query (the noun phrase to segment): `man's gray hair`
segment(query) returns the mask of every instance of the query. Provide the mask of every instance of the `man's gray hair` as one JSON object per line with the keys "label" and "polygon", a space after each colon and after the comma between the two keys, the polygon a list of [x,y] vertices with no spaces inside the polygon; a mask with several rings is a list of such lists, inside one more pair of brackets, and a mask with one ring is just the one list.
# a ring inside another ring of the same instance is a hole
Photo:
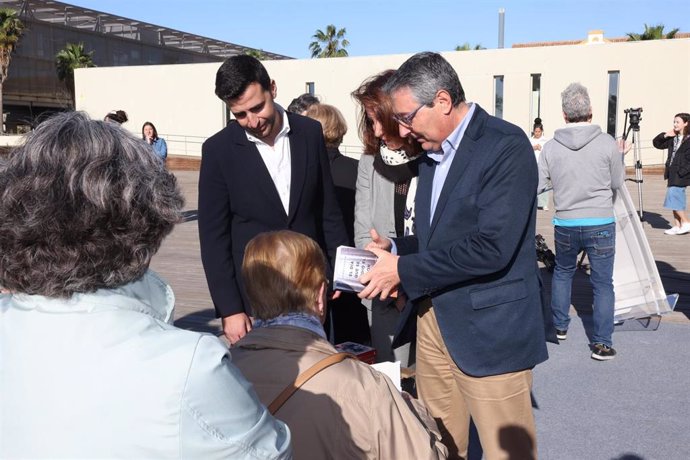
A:
{"label": "man's gray hair", "polygon": [[438,90],[446,90],[450,95],[454,107],[465,101],[465,94],[457,74],[453,68],[440,54],[432,52],[422,52],[414,55],[402,64],[384,86],[383,90],[389,94],[406,87],[408,87],[419,104],[432,105]]}
{"label": "man's gray hair", "polygon": [[175,178],[155,155],[150,146],[115,124],[92,120],[82,112],[68,112],[56,115],[42,122],[0,165],[0,286],[14,292],[64,298],[76,293],[91,292],[101,288],[114,288],[141,278],[162,241],[178,221],[183,199]]}
{"label": "man's gray hair", "polygon": [[591,104],[587,89],[587,88],[579,83],[572,83],[561,93],[562,103],[562,110],[566,117],[566,121],[570,123],[587,121],[591,120],[592,110]]}

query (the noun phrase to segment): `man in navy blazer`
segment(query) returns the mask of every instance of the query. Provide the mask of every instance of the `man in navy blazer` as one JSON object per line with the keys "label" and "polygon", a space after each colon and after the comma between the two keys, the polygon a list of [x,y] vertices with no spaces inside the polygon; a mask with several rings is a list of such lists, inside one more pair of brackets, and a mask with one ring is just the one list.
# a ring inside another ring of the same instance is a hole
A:
{"label": "man in navy blazer", "polygon": [[420,164],[416,206],[416,236],[394,239],[394,254],[389,253],[391,242],[372,231],[372,247],[380,261],[360,279],[368,285],[360,296],[385,298],[400,285],[410,300],[404,314],[407,320],[417,321],[417,385],[420,396],[438,422],[452,458],[466,458],[470,416],[477,427],[485,458],[536,458],[536,436],[531,404],[532,367],[548,358],[534,238],[535,232],[537,168],[529,140],[521,129],[487,114],[478,104],[467,103],[457,74],[446,60],[436,53],[419,53],[406,61],[387,84],[401,135],[414,137],[427,152],[427,158]]}
{"label": "man in navy blazer", "polygon": [[217,316],[222,318],[224,335],[233,344],[251,330],[250,314],[240,275],[245,247],[248,241],[261,232],[288,229],[307,235],[319,243],[332,261],[338,245],[347,244],[348,239],[334,189],[324,141],[320,124],[314,120],[287,112],[274,102],[276,85],[260,62],[253,57],[242,55],[228,58],[216,74],[216,95],[226,103],[236,120],[203,143],[199,187],[199,231],[202,263]]}

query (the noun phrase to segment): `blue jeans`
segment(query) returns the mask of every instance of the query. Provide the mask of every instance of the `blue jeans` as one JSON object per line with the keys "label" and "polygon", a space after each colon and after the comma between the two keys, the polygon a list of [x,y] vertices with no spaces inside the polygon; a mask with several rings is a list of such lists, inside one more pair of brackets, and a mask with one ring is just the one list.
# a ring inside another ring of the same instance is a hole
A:
{"label": "blue jeans", "polygon": [[592,342],[612,346],[612,335],[614,327],[614,307],[615,299],[613,287],[613,271],[615,248],[615,223],[603,225],[572,227],[555,226],[554,230],[556,253],[556,264],[552,280],[552,297],[551,304],[554,326],[560,330],[567,330],[570,321],[569,312],[571,297],[572,279],[575,273],[578,253],[584,249],[588,257],[591,270],[590,280],[593,291],[593,329]]}

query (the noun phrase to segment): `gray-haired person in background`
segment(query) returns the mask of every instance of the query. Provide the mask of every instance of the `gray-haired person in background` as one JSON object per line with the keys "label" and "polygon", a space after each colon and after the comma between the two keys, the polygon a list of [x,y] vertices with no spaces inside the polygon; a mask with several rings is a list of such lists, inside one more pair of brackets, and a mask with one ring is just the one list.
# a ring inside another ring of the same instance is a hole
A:
{"label": "gray-haired person in background", "polygon": [[624,185],[625,171],[621,147],[610,135],[603,133],[598,125],[592,124],[592,109],[587,89],[579,83],[572,83],[561,93],[563,114],[567,127],[555,131],[553,139],[544,145],[539,161],[539,181],[538,192],[544,190],[548,181],[552,182],[555,213],[553,220],[556,255],[556,264],[552,281],[552,295],[551,306],[558,339],[565,340],[570,319],[569,315],[572,281],[576,268],[578,253],[585,251],[589,259],[591,270],[590,280],[593,290],[593,331],[591,347],[591,357],[596,360],[609,360],[615,358],[616,352],[612,347],[615,298],[613,284],[613,273],[616,229],[613,205],[614,191]]}
{"label": "gray-haired person in background", "polygon": [[320,104],[318,97],[314,96],[309,93],[304,93],[292,100],[288,107],[287,106],[287,111],[301,115],[305,115],[307,110],[314,105]]}
{"label": "gray-haired person in background", "polygon": [[290,435],[285,425],[269,415],[246,380],[232,364],[226,347],[215,337],[175,328],[172,324],[174,296],[169,286],[148,268],[154,254],[179,219],[184,200],[174,178],[144,142],[111,123],[93,120],[81,112],[66,112],[42,122],[0,165],[0,283],[8,292],[0,295],[0,458],[290,458]]}

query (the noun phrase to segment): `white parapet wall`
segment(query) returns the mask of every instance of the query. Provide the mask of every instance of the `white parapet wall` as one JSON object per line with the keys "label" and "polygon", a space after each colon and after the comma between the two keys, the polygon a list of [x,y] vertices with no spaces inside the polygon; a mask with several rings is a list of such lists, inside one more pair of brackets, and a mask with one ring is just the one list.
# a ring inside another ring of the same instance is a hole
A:
{"label": "white parapet wall", "polygon": [[[655,135],[670,128],[674,114],[690,110],[690,38],[652,41],[482,50],[443,53],[458,73],[469,101],[477,102],[490,113],[494,113],[494,76],[504,76],[503,118],[521,127],[528,133],[532,123],[532,74],[541,74],[540,113],[547,137],[564,125],[560,104],[560,93],[570,83],[576,81],[588,87],[593,107],[593,121],[606,129],[609,98],[609,72],[619,72],[616,130],[618,137],[623,133],[624,108],[643,107],[640,137],[640,150],[643,164],[662,164],[666,153],[652,148],[651,141]],[[215,74],[220,63],[78,69],[75,73],[77,108],[101,119],[109,110],[124,109],[131,120],[123,126],[139,135],[144,121],[153,121],[162,137],[168,138],[170,154],[198,156],[204,140],[227,124],[226,107],[214,94]],[[410,54],[344,58],[267,61],[263,62],[278,86],[277,102],[286,107],[293,98],[306,91],[307,83],[313,83],[316,95],[324,102],[338,107],[344,113],[349,129],[341,149],[356,158],[362,147],[357,132],[357,108],[350,95],[364,79],[386,69],[398,67]],[[661,63],[674,62],[674,71],[669,73]],[[625,161],[632,166],[634,158],[629,154]]]}
{"label": "white parapet wall", "polygon": [[0,136],[0,147],[14,147],[18,145],[22,142],[23,136],[19,135],[4,135]]}

